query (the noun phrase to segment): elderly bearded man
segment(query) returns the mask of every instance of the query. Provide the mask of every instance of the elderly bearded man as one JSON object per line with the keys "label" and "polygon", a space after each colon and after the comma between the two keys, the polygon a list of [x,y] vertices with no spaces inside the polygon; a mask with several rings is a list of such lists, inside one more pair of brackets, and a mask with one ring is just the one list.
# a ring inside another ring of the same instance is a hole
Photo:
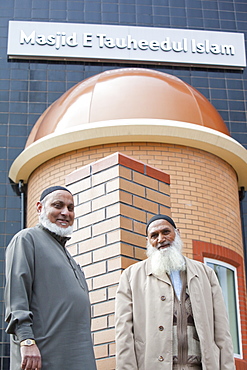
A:
{"label": "elderly bearded man", "polygon": [[232,344],[226,311],[220,286],[213,270],[202,263],[184,257],[181,253],[182,243],[174,221],[167,215],[156,215],[150,219],[147,225],[147,259],[130,266],[122,274],[116,296],[116,322],[117,370],[169,370],[173,369],[186,370],[198,369],[209,370],[231,370],[235,369]]}
{"label": "elderly bearded man", "polygon": [[80,268],[75,262],[66,249],[65,244],[72,231],[74,219],[74,204],[72,195],[68,189],[60,186],[53,186],[43,191],[37,206],[40,223],[35,227],[23,230],[16,234],[8,246],[6,252],[6,285],[5,294],[7,331],[11,336],[10,370],[41,370],[92,370],[96,370],[95,360],[91,338],[90,319],[90,305],[87,286],[84,275]]}

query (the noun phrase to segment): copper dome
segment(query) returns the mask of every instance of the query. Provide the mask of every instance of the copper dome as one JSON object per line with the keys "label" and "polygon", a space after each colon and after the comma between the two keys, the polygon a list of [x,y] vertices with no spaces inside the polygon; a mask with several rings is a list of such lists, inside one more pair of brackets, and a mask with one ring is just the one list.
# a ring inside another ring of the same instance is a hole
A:
{"label": "copper dome", "polygon": [[193,87],[174,76],[156,71],[147,69],[135,68],[127,68],[106,71],[83,81],[79,83],[66,92],[47,109],[41,116],[36,123],[26,143],[26,147],[38,140],[52,133],[65,131],[75,126],[102,121],[107,121],[119,119],[145,119],[149,118],[187,122],[207,127],[228,135],[229,132],[224,122],[218,112],[208,100],[199,92]]}

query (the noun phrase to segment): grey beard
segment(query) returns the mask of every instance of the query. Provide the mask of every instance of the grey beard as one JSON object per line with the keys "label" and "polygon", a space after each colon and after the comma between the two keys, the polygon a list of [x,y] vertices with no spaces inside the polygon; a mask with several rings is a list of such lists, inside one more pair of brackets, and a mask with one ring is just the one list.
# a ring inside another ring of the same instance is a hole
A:
{"label": "grey beard", "polygon": [[41,213],[39,216],[39,221],[43,226],[44,227],[53,233],[60,236],[65,237],[72,234],[73,230],[73,226],[69,226],[66,228],[62,228],[57,225],[56,224],[51,222],[47,217],[45,211],[45,209],[44,208],[41,212]]}
{"label": "grey beard", "polygon": [[160,276],[164,275],[164,273],[170,274],[174,270],[182,271],[186,269],[185,261],[183,256],[181,252],[182,250],[182,241],[177,231],[175,238],[172,244],[168,247],[164,249],[159,250],[151,246],[149,242],[147,244],[147,250],[146,254],[151,260],[152,271],[155,275]]}

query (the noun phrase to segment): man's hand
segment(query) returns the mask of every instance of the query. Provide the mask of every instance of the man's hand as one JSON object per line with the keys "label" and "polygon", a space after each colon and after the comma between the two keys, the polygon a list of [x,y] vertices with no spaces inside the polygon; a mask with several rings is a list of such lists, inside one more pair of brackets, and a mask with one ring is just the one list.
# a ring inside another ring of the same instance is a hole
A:
{"label": "man's hand", "polygon": [[21,364],[21,369],[24,370],[40,370],[41,368],[41,355],[39,350],[36,344],[34,344],[30,346],[21,346],[20,348],[22,361]]}

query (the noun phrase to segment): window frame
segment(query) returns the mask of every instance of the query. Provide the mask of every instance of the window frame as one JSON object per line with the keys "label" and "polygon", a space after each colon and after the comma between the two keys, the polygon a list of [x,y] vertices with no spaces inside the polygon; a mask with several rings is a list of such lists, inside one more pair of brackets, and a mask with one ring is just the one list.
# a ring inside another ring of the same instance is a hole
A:
{"label": "window frame", "polygon": [[221,266],[230,270],[233,271],[234,281],[235,295],[236,303],[235,301],[236,307],[236,313],[237,319],[236,321],[238,333],[239,340],[238,338],[239,344],[239,352],[241,353],[235,353],[234,351],[234,357],[236,358],[243,359],[242,342],[241,324],[240,315],[239,295],[238,292],[238,272],[236,267],[228,263],[224,262],[223,261],[207,257],[203,258],[204,263],[208,266],[207,262],[212,264]]}

